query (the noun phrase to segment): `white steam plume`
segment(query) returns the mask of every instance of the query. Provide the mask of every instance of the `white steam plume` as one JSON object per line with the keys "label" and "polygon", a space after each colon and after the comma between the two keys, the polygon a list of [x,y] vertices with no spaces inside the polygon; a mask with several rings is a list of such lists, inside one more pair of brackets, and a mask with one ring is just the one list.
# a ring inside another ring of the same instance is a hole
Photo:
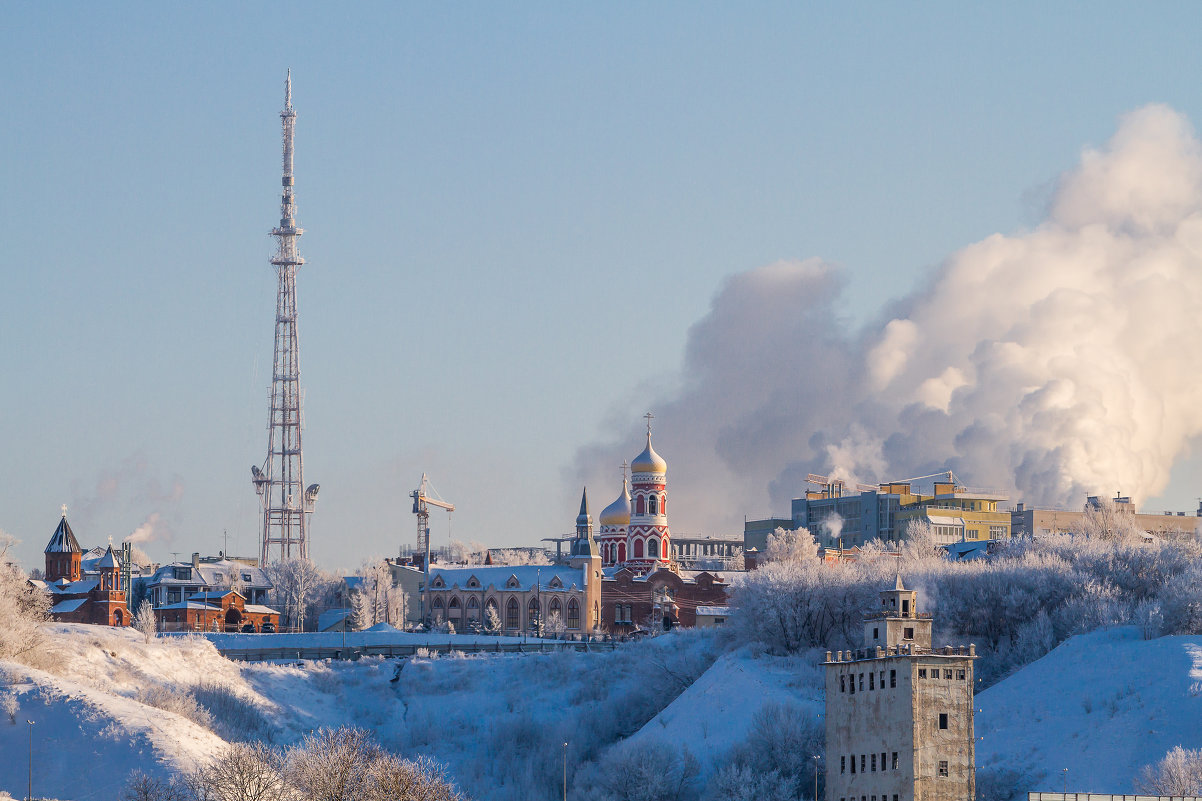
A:
{"label": "white steam plume", "polygon": [[[657,413],[656,446],[668,462],[674,527],[688,531],[739,530],[742,517],[781,513],[802,490],[807,471],[870,482],[952,469],[969,484],[1007,489],[1031,503],[1079,506],[1087,494],[1120,490],[1139,501],[1164,489],[1175,461],[1202,430],[1202,383],[1194,377],[1202,358],[1202,149],[1186,119],[1166,106],[1154,105],[1129,113],[1105,149],[1085,152],[1078,167],[1061,176],[1045,221],[1027,233],[991,236],[952,255],[924,287],[894,303],[883,320],[863,331],[853,332],[837,315],[842,280],[837,269],[818,260],[776,263],[730,278],[714,299],[710,313],[691,329],[683,369],[686,387],[676,396],[646,402]],[[584,447],[577,456],[577,475],[600,487],[612,483],[611,466],[639,451],[636,422],[609,443]]]}
{"label": "white steam plume", "polygon": [[149,542],[166,533],[163,530],[161,519],[161,515],[157,512],[151,512],[143,523],[134,529],[124,540],[132,543]]}

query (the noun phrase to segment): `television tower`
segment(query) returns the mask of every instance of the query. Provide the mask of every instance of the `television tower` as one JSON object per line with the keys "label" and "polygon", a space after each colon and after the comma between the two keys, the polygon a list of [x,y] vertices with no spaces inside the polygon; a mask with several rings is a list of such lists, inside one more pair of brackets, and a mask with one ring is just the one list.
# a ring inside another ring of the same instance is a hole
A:
{"label": "television tower", "polygon": [[283,132],[283,174],[280,224],[270,232],[278,241],[277,252],[271,260],[277,271],[278,283],[270,412],[268,454],[262,467],[252,466],[252,482],[261,502],[263,513],[260,540],[260,566],[266,566],[275,555],[276,560],[308,557],[308,523],[320,488],[315,483],[305,488],[303,476],[301,397],[299,383],[299,352],[297,332],[296,273],[304,261],[297,251],[297,239],[304,231],[296,225],[293,167],[293,148],[296,113],[291,104],[291,78],[289,69],[285,87],[285,107],[280,113]]}

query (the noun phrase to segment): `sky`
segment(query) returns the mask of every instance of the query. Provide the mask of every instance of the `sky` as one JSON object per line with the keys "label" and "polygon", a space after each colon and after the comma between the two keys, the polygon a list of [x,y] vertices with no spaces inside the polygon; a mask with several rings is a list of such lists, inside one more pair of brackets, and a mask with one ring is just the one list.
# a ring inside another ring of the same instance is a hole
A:
{"label": "sky", "polygon": [[[426,471],[455,516],[431,515],[434,545],[453,537],[501,547],[571,532],[583,482],[596,512],[618,494],[621,462],[642,450],[643,413],[656,412],[655,446],[668,463],[674,532],[736,534],[745,517],[788,514],[788,498],[804,490],[779,449],[750,447],[733,459],[728,430],[671,414],[688,400],[722,298],[775,264],[832,264],[839,282],[826,311],[848,341],[871,340],[962,251],[997,234],[1017,238],[1045,224],[1065,175],[1114,138],[1127,114],[1158,103],[1189,124],[1202,120],[1202,56],[1194,40],[1202,10],[1189,4],[848,4],[748,3],[558,4],[7,3],[0,33],[0,274],[5,279],[0,327],[0,528],[22,539],[17,558],[34,567],[64,505],[85,548],[140,532],[149,555],[257,551],[258,505],[248,470],[265,456],[275,280],[269,261],[278,206],[283,78],[291,67],[296,113],[296,189],[304,265],[298,278],[306,481],[322,485],[311,533],[315,561],[342,570],[415,541],[408,495]],[[829,371],[790,364],[814,342],[806,328],[779,342],[754,340],[756,370],[719,384],[712,411],[802,371],[807,386],[823,388]],[[1192,426],[1159,455],[1162,478],[1133,477],[1148,508],[1193,510],[1202,482]],[[767,330],[794,312],[768,292],[728,322],[736,332]],[[1077,481],[1059,502],[1079,506]],[[714,351],[727,366],[743,357]]]}

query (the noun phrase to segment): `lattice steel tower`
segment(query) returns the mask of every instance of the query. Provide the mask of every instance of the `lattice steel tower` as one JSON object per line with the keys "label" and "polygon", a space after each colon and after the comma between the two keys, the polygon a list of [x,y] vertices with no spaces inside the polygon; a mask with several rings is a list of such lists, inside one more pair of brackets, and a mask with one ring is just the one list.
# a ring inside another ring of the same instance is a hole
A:
{"label": "lattice steel tower", "polygon": [[297,239],[304,231],[296,225],[293,167],[293,145],[296,114],[291,103],[291,79],[289,70],[285,88],[285,108],[280,112],[283,132],[283,174],[280,224],[270,232],[278,241],[277,252],[271,260],[277,271],[278,284],[267,458],[262,467],[252,466],[252,481],[262,503],[262,515],[260,565],[270,563],[275,546],[277,559],[307,558],[309,541],[308,522],[318,495],[318,485],[304,486],[302,444],[302,407],[299,380],[299,350],[297,332],[296,273],[304,261],[297,252]]}

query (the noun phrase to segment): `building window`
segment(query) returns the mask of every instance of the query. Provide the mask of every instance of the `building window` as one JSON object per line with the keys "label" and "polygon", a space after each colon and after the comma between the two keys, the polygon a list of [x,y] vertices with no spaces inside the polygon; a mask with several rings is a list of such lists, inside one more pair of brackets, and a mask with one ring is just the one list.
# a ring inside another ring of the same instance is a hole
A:
{"label": "building window", "polygon": [[640,540],[636,540],[634,544],[634,551],[633,558],[638,559],[643,557],[643,542]]}
{"label": "building window", "polygon": [[935,680],[939,679],[939,669],[933,667],[930,671],[929,678]]}
{"label": "building window", "polygon": [[645,499],[641,495],[636,498],[636,514],[641,515],[645,513]]}
{"label": "building window", "polygon": [[519,606],[517,600],[511,597],[507,603],[506,616],[506,628],[512,630],[518,629],[520,625],[520,617]]}
{"label": "building window", "polygon": [[859,673],[859,690],[862,691],[864,690],[864,673]]}
{"label": "building window", "polygon": [[876,772],[877,768],[877,757],[875,753],[870,755],[870,764],[871,772]]}
{"label": "building window", "polygon": [[474,597],[470,597],[467,604],[468,616],[472,619],[479,619],[479,601]]}
{"label": "building window", "polygon": [[948,762],[946,761],[939,761],[938,766],[938,776],[943,777],[949,777]]}
{"label": "building window", "polygon": [[[898,759],[898,752],[891,752],[891,769],[895,770],[898,769],[899,760]],[[897,796],[894,796],[894,801],[896,801]]]}
{"label": "building window", "polygon": [[[886,757],[886,753],[882,752],[880,755],[880,760],[881,770],[885,771],[887,766]],[[886,796],[882,796],[883,799]]]}
{"label": "building window", "polygon": [[918,672],[918,678],[923,679],[927,677],[927,673],[926,669],[919,669]]}
{"label": "building window", "polygon": [[659,542],[654,537],[648,541],[648,556],[657,560],[660,556]]}
{"label": "building window", "polygon": [[911,627],[905,627],[903,631],[903,639],[908,640],[914,640],[914,629]]}
{"label": "building window", "polygon": [[944,679],[948,680],[952,679],[952,669],[944,669],[943,674],[944,672]]}
{"label": "building window", "polygon": [[860,756],[860,772],[863,773],[865,772],[866,764],[866,755],[862,754]]}
{"label": "building window", "polygon": [[875,690],[875,672],[868,672],[869,684],[869,690]]}
{"label": "building window", "polygon": [[[576,629],[580,628],[579,604],[575,598],[571,598],[568,603],[567,626],[570,629]],[[628,607],[628,620],[629,618],[629,611],[630,607]]]}
{"label": "building window", "polygon": [[855,694],[856,690],[856,686],[855,675],[851,674],[849,677],[850,681],[849,680],[850,690],[850,694]]}
{"label": "building window", "polygon": [[857,771],[856,768],[856,758],[854,754],[851,757],[851,774],[855,775]]}
{"label": "building window", "polygon": [[962,669],[957,671],[957,680],[966,680],[966,671]]}
{"label": "building window", "polygon": [[840,692],[845,694],[846,690],[846,676],[842,674],[840,676]]}
{"label": "building window", "polygon": [[658,507],[657,498],[654,494],[648,497],[648,514],[653,515],[658,515]]}
{"label": "building window", "polygon": [[873,629],[873,639],[875,640],[879,640],[879,629],[875,627]]}
{"label": "building window", "polygon": [[846,770],[846,756],[840,756],[840,774],[845,774]]}
{"label": "building window", "polygon": [[890,688],[896,688],[896,670],[891,668],[890,673]]}
{"label": "building window", "polygon": [[939,713],[939,728],[944,730],[948,729],[948,713]]}

